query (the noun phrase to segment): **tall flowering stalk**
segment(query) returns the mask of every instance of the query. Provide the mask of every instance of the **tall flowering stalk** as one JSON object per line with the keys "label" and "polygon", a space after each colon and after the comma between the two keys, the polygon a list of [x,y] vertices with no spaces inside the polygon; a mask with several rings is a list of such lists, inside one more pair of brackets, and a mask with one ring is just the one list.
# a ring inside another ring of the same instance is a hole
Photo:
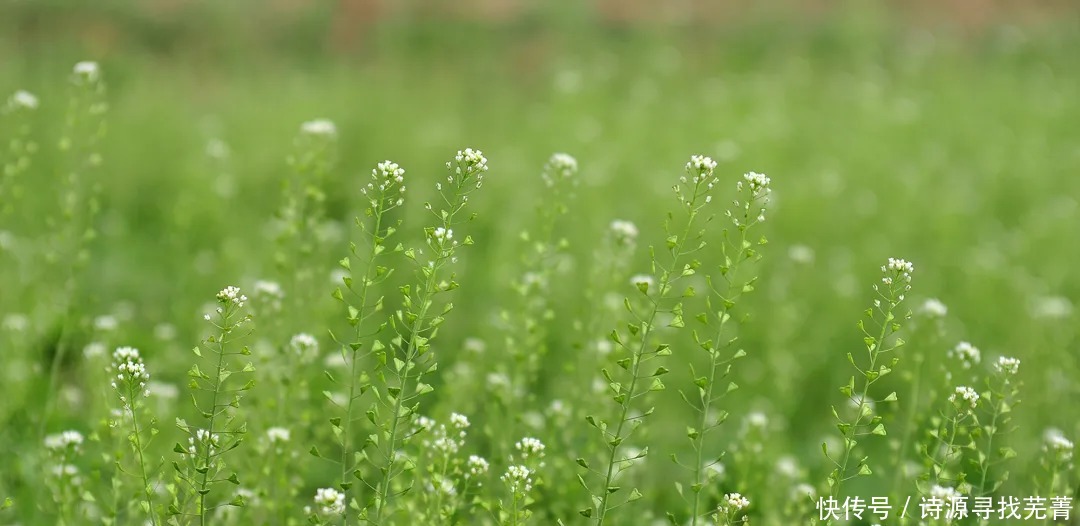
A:
{"label": "tall flowering stalk", "polygon": [[660,377],[668,372],[667,368],[658,366],[650,371],[645,368],[647,363],[671,354],[670,344],[653,342],[652,336],[660,315],[670,315],[669,327],[680,328],[685,326],[681,297],[693,295],[692,289],[679,293],[674,292],[676,283],[683,278],[693,275],[701,263],[688,257],[703,247],[703,230],[697,230],[697,221],[707,203],[711,202],[711,191],[715,183],[714,171],[717,164],[709,157],[693,156],[685,167],[687,174],[673,189],[686,216],[677,223],[674,214],[669,213],[665,224],[667,257],[665,261],[652,249],[652,276],[639,276],[633,280],[646,305],[635,308],[628,298],[623,303],[633,318],[624,334],[615,328],[609,336],[622,356],[616,362],[622,373],[601,369],[612,399],[616,404],[617,418],[612,423],[588,415],[587,422],[598,430],[607,449],[607,454],[598,470],[593,470],[585,459],[578,459],[579,464],[597,476],[600,482],[591,486],[580,476],[579,481],[592,495],[592,506],[580,511],[582,515],[594,519],[598,526],[604,524],[612,510],[641,498],[641,493],[635,488],[620,503],[612,503],[612,497],[623,489],[615,484],[616,476],[647,455],[647,449],[623,456],[625,442],[651,413],[652,408],[640,414],[632,414],[634,403],[650,392],[665,389]]}
{"label": "tall flowering stalk", "polygon": [[953,489],[962,493],[969,493],[970,485],[965,481],[966,472],[958,465],[963,455],[963,448],[975,448],[975,443],[970,430],[979,423],[975,411],[979,404],[981,397],[975,389],[967,386],[957,386],[948,398],[949,406],[936,420],[934,428],[929,431],[929,441],[923,445],[922,452],[927,462],[929,471],[918,478],[928,486],[921,489],[925,492],[929,492],[936,487],[944,487]]}
{"label": "tall flowering stalk", "polygon": [[[695,455],[692,467],[690,524],[696,526],[706,513],[702,497],[706,484],[706,471],[719,461],[720,453],[707,451],[709,433],[722,425],[728,416],[725,411],[715,412],[715,406],[723,397],[736,388],[736,384],[719,385],[730,372],[733,362],[746,354],[742,348],[728,352],[737,343],[737,337],[728,337],[734,307],[742,295],[753,290],[757,277],[744,279],[737,273],[744,262],[759,260],[761,256],[748,236],[748,230],[765,220],[765,208],[771,192],[770,180],[766,175],[750,172],[737,185],[740,196],[734,203],[735,211],[728,210],[726,214],[731,220],[736,233],[725,229],[721,245],[723,259],[716,276],[706,276],[710,292],[705,301],[706,309],[697,318],[704,326],[705,338],[697,330],[693,331],[695,343],[708,355],[708,369],[700,376],[691,364],[689,371],[698,396],[681,392],[683,398],[697,414],[697,423],[686,431]],[[739,511],[746,506],[728,506],[729,510]],[[766,241],[763,236],[755,243],[762,246]],[[733,502],[742,503],[744,499],[740,496]]]}
{"label": "tall flowering stalk", "polygon": [[83,479],[77,466],[73,464],[81,453],[84,437],[80,432],[73,430],[68,430],[61,433],[45,436],[44,445],[52,462],[45,474],[45,486],[51,490],[51,496],[58,517],[57,524],[64,525],[73,524],[73,514],[81,499],[79,494],[83,484]]}
{"label": "tall flowering stalk", "polygon": [[[63,171],[57,193],[59,214],[46,216],[46,223],[52,232],[51,247],[45,254],[50,274],[63,277],[63,286],[58,289],[62,295],[57,301],[62,322],[50,371],[47,393],[56,393],[60,365],[64,361],[70,346],[68,339],[72,323],[71,319],[78,283],[76,276],[89,257],[86,246],[96,235],[93,224],[99,208],[97,199],[98,185],[89,177],[102,163],[102,157],[98,151],[98,146],[105,133],[105,116],[107,108],[105,97],[106,87],[100,67],[96,62],[85,61],[75,64],[70,79],[71,95],[61,138],[58,145],[63,161],[61,165]],[[55,403],[55,396],[50,396],[41,420],[42,435]]]}
{"label": "tall flowering stalk", "polygon": [[[341,490],[348,494],[352,487],[350,476],[357,467],[353,431],[357,418],[358,400],[370,387],[370,382],[361,378],[361,363],[368,353],[381,351],[386,347],[376,338],[386,326],[385,322],[374,328],[367,321],[383,309],[383,296],[374,297],[374,289],[390,277],[394,269],[376,264],[377,259],[388,250],[388,240],[396,231],[401,221],[391,221],[386,215],[404,203],[404,170],[396,163],[385,161],[372,170],[371,180],[361,191],[368,201],[364,220],[358,217],[355,221],[364,239],[363,249],[354,243],[350,244],[350,255],[338,263],[350,274],[342,279],[349,294],[346,298],[340,287],[334,290],[333,297],[343,303],[347,310],[347,321],[354,330],[350,340],[341,346],[342,359],[349,371],[349,377],[344,381],[348,394],[344,409],[344,418],[332,418],[333,432],[340,442]],[[362,265],[353,266],[353,260],[363,261]],[[327,371],[328,375],[338,383],[331,372]],[[399,244],[392,251],[402,250]]]}
{"label": "tall flowering stalk", "polygon": [[294,151],[286,160],[293,173],[283,181],[282,204],[279,212],[280,228],[275,262],[284,279],[289,293],[287,313],[292,316],[298,316],[309,304],[312,277],[312,257],[317,250],[318,228],[324,217],[325,194],[322,188],[324,182],[336,163],[337,129],[333,122],[325,119],[316,119],[302,124],[299,133],[294,141]]}
{"label": "tall flowering stalk", "polygon": [[554,237],[558,219],[569,211],[568,204],[577,181],[575,177],[578,169],[577,161],[566,153],[555,153],[546,163],[541,175],[548,193],[537,207],[537,226],[534,232],[523,231],[520,238],[527,246],[522,263],[525,270],[513,285],[516,300],[513,308],[500,312],[505,335],[504,346],[508,360],[510,384],[516,388],[498,392],[508,394],[509,400],[502,400],[507,419],[512,424],[528,407],[529,402],[526,398],[536,391],[530,387],[535,383],[547,352],[547,326],[555,315],[550,305],[551,285],[561,257],[569,246],[565,239],[558,240]]}
{"label": "tall flowering stalk", "polygon": [[[425,245],[431,256],[424,261],[424,251],[410,248],[403,253],[418,266],[416,284],[401,286],[402,306],[390,319],[390,327],[395,333],[389,345],[373,351],[380,366],[377,375],[382,384],[371,389],[377,399],[368,413],[369,419],[378,423],[379,431],[369,439],[376,448],[377,467],[381,476],[375,486],[375,502],[361,517],[374,524],[381,524],[393,508],[390,501],[398,491],[393,485],[398,477],[413,467],[414,462],[406,458],[399,447],[416,416],[418,398],[434,389],[422,381],[423,375],[435,371],[436,359],[431,353],[431,340],[436,337],[439,327],[453,307],[452,303],[447,303],[435,314],[435,297],[458,288],[453,273],[447,274],[447,267],[457,261],[458,240],[454,236],[453,227],[462,222],[461,216],[471,193],[482,186],[484,174],[488,169],[487,160],[479,150],[468,149],[458,152],[454,160],[446,164],[449,174],[445,183],[436,184],[444,204],[437,209],[429,203],[425,206],[436,218],[436,226],[425,228]],[[467,235],[459,244],[472,245],[472,239]],[[400,492],[408,491],[412,481]]]}
{"label": "tall flowering stalk", "polygon": [[[865,455],[858,459],[855,467],[851,466],[856,447],[863,437],[887,434],[880,415],[873,414],[876,402],[893,402],[898,400],[894,391],[883,399],[874,401],[869,398],[871,386],[890,373],[898,362],[898,358],[894,356],[888,360],[888,366],[881,362],[905,343],[901,338],[889,339],[902,328],[896,313],[910,288],[911,276],[914,269],[912,264],[902,259],[889,258],[887,264],[882,266],[881,287],[877,283],[873,287],[877,297],[866,311],[867,318],[879,327],[874,335],[862,319],[857,323],[864,336],[863,340],[866,347],[866,360],[861,366],[852,353],[847,353],[848,362],[858,371],[860,387],[856,387],[856,376],[852,376],[847,384],[840,389],[847,402],[855,408],[855,417],[851,421],[833,406],[833,413],[842,437],[842,447],[837,459],[831,455],[826,444],[822,444],[823,454],[835,466],[827,480],[830,492],[830,498],[835,499],[842,495],[842,487],[847,480],[872,474]],[[902,319],[907,319],[911,314],[905,314]]]}
{"label": "tall flowering stalk", "polygon": [[37,97],[30,92],[19,90],[12,94],[0,109],[0,118],[5,125],[5,130],[13,130],[0,136],[0,140],[8,142],[6,147],[0,151],[0,200],[0,219],[8,219],[14,212],[14,207],[22,196],[22,189],[19,179],[20,175],[29,170],[33,157],[38,147],[31,134],[30,114],[36,110],[39,104]]}
{"label": "tall flowering stalk", "polygon": [[[138,350],[130,347],[121,347],[114,350],[111,371],[115,374],[111,384],[121,405],[122,416],[115,425],[125,424],[130,425],[127,440],[131,447],[138,470],[134,475],[140,480],[141,497],[140,508],[143,514],[148,517],[151,525],[158,525],[158,516],[154,508],[154,488],[149,479],[153,468],[147,464],[146,452],[153,437],[157,434],[156,422],[152,417],[149,423],[140,427],[140,420],[145,417],[146,408],[144,401],[150,394],[148,387],[150,376]],[[118,463],[118,468],[126,473],[125,468]]]}
{"label": "tall flowering stalk", "polygon": [[[250,351],[246,346],[235,349],[230,345],[251,333],[241,333],[240,328],[252,321],[252,316],[243,312],[247,298],[237,287],[229,286],[218,293],[216,298],[219,305],[214,314],[206,314],[205,318],[217,332],[205,340],[202,345],[193,349],[195,355],[210,362],[212,375],[204,372],[196,362],[188,372],[191,390],[204,392],[209,403],[200,403],[198,396],[193,396],[193,402],[206,427],[189,426],[183,419],[177,419],[177,426],[189,435],[187,448],[178,443],[173,450],[180,454],[184,465],[179,462],[173,462],[179,484],[186,491],[183,500],[175,494],[168,513],[184,523],[195,516],[200,526],[207,524],[210,512],[219,505],[208,504],[208,498],[214,486],[224,482],[240,485],[236,472],[225,476],[224,454],[239,446],[246,431],[246,424],[237,422],[237,411],[243,394],[254,386],[253,379],[240,386],[235,383],[242,375],[247,376],[255,370],[250,361],[239,366],[237,356],[250,356]],[[225,505],[244,506],[244,500],[240,494]],[[194,511],[187,510],[192,500],[196,501]]]}
{"label": "tall flowering stalk", "polygon": [[1001,356],[994,365],[994,374],[986,380],[986,390],[983,395],[987,412],[981,420],[986,424],[980,425],[976,433],[982,440],[976,453],[976,472],[980,477],[974,489],[981,496],[990,495],[997,491],[1008,477],[1008,472],[996,473],[996,477],[991,475],[999,465],[1016,456],[1015,450],[1007,446],[1001,446],[998,441],[1011,431],[1011,414],[1013,409],[1019,402],[1020,384],[1016,377],[1019,373],[1020,361],[1015,358]]}

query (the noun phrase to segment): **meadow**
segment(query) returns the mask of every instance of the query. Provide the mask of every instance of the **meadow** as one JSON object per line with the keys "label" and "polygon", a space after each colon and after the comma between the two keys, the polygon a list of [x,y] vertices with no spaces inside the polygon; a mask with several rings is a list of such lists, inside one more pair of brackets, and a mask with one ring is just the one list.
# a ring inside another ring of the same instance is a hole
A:
{"label": "meadow", "polygon": [[0,22],[0,387],[0,524],[645,524],[1075,524],[1080,481],[1071,442],[1080,436],[1078,333],[1080,189],[1080,29],[1074,17],[990,25],[973,30],[898,22],[884,12],[804,23],[776,18],[710,31],[576,25],[500,27],[478,24],[390,26],[362,53],[331,53],[280,40],[260,50],[229,42],[213,20],[216,43],[168,49],[150,44],[99,47],[57,35],[33,39]]}

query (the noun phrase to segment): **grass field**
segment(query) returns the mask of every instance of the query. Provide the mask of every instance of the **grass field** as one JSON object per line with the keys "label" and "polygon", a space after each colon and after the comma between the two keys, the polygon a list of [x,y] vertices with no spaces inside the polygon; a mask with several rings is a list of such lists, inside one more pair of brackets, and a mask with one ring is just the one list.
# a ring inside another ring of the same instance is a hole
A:
{"label": "grass field", "polygon": [[[664,524],[842,524],[1027,524],[1024,497],[1044,497],[1048,517],[1080,492],[1070,441],[1080,435],[1078,332],[1080,189],[1080,29],[1074,15],[1030,25],[992,25],[975,32],[894,23],[885,15],[866,14],[811,24],[772,19],[711,32],[589,26],[497,28],[481,25],[390,27],[362,53],[290,52],[125,45],[102,52],[78,39],[25,40],[13,30],[0,38],[0,331],[1,524]],[[887,497],[897,510],[912,496],[909,518],[823,519],[816,501]],[[994,497],[991,519],[920,519],[917,502]],[[999,501],[1020,498],[1020,518],[998,517]]]}

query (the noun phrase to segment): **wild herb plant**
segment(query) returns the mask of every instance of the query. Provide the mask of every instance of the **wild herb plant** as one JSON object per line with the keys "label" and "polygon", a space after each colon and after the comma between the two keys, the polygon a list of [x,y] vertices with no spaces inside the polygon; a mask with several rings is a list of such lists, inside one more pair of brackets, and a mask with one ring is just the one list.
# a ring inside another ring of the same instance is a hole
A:
{"label": "wild herb plant", "polygon": [[155,505],[156,487],[156,475],[161,463],[154,463],[147,457],[152,442],[159,432],[156,419],[151,415],[146,405],[146,400],[150,395],[149,387],[150,375],[138,350],[131,347],[119,347],[113,353],[113,361],[110,371],[115,375],[110,384],[115,393],[120,404],[120,414],[111,425],[124,428],[123,440],[129,445],[134,466],[125,467],[119,459],[116,465],[119,471],[136,479],[138,483],[138,492],[140,519],[148,520],[150,524],[156,526],[160,515]]}
{"label": "wild herb plant", "polygon": [[[359,417],[360,399],[371,387],[371,379],[362,368],[374,353],[385,352],[385,345],[377,338],[389,323],[381,319],[374,325],[371,319],[383,311],[384,299],[377,288],[392,276],[393,268],[377,264],[377,259],[388,251],[402,252],[402,245],[390,246],[387,241],[396,233],[401,221],[390,219],[390,211],[404,204],[405,183],[405,169],[388,160],[378,164],[371,174],[371,181],[360,190],[367,200],[364,218],[356,217],[355,223],[363,238],[362,245],[350,243],[350,255],[340,260],[339,264],[350,274],[342,279],[348,295],[338,286],[332,296],[346,305],[347,321],[354,331],[347,342],[341,342],[340,353],[348,377],[340,380],[330,371],[325,372],[331,380],[347,392],[343,412],[345,417],[333,417],[330,422],[335,436],[340,442],[341,491],[349,495],[354,483],[353,477],[362,460],[355,433],[358,421],[368,421]],[[350,501],[350,507],[359,508],[354,496]],[[344,521],[348,523],[347,510]]]}
{"label": "wild herb plant", "polygon": [[[102,163],[102,157],[98,150],[99,144],[105,133],[105,114],[108,106],[105,97],[105,83],[99,65],[95,62],[84,61],[75,64],[69,81],[71,94],[61,137],[58,143],[58,149],[62,158],[57,207],[58,212],[46,217],[46,226],[52,231],[50,245],[45,254],[49,274],[60,279],[62,285],[57,288],[60,296],[54,299],[59,320],[59,334],[48,377],[48,393],[56,392],[60,367],[72,345],[70,337],[74,322],[74,304],[79,284],[79,272],[90,257],[86,246],[96,235],[94,220],[98,212],[98,182],[92,178]],[[55,397],[49,396],[41,422],[42,433],[55,405]]]}
{"label": "wild herb plant", "polygon": [[431,345],[453,304],[444,302],[440,309],[436,304],[436,298],[457,288],[453,273],[447,273],[449,265],[456,263],[459,245],[471,245],[474,241],[468,236],[455,238],[453,228],[463,223],[462,214],[471,194],[482,185],[488,164],[481,151],[467,148],[445,164],[449,173],[445,183],[437,183],[436,187],[443,202],[436,206],[427,203],[424,207],[436,217],[436,226],[424,228],[425,248],[407,248],[402,254],[417,266],[415,283],[401,286],[401,307],[389,317],[389,327],[394,333],[386,346],[373,350],[377,369],[371,391],[375,399],[367,412],[368,419],[377,426],[377,431],[369,436],[365,456],[378,469],[374,481],[363,481],[375,493],[360,515],[361,519],[371,524],[382,524],[396,513],[404,511],[406,506],[395,505],[394,499],[413,490],[415,460],[405,455],[400,446],[408,436],[417,415],[419,397],[434,391],[430,385],[422,381],[424,375],[435,371],[437,364]]}
{"label": "wild herb plant", "polygon": [[980,424],[975,434],[977,445],[971,465],[979,480],[973,484],[973,496],[985,496],[995,494],[1009,478],[1009,472],[1001,468],[1002,464],[1017,456],[1016,450],[1000,442],[1015,429],[1012,424],[1012,412],[1020,402],[1019,396],[1021,384],[1017,378],[1021,361],[1015,358],[1000,356],[994,366],[994,373],[984,381],[986,388],[981,397],[984,401],[982,416],[979,420]]}
{"label": "wild herb plant", "polygon": [[[910,288],[911,276],[914,269],[912,264],[902,259],[889,258],[888,263],[882,266],[881,287],[876,283],[873,287],[876,297],[873,301],[873,306],[865,311],[867,319],[877,327],[869,326],[861,319],[857,324],[863,334],[867,360],[859,364],[852,352],[847,353],[848,362],[857,370],[859,378],[857,385],[855,375],[840,390],[845,397],[845,403],[854,407],[854,417],[845,416],[842,409],[833,408],[833,414],[842,439],[840,451],[831,453],[826,443],[822,444],[823,453],[834,467],[827,480],[830,500],[843,496],[842,487],[848,480],[872,474],[867,455],[858,456],[856,449],[860,441],[873,436],[882,436],[887,433],[881,415],[874,414],[874,408],[877,403],[898,401],[894,391],[881,399],[872,399],[870,390],[873,385],[891,372],[899,360],[896,356],[889,357],[905,343],[902,339],[892,338],[901,328],[900,320],[909,318],[911,314],[897,315],[898,310]],[[831,524],[831,519],[826,519],[826,524]]]}
{"label": "wild herb plant", "polygon": [[250,373],[255,373],[254,365],[244,359],[252,353],[247,346],[236,346],[237,342],[250,334],[246,327],[253,317],[243,311],[248,297],[236,287],[228,286],[216,295],[218,306],[213,314],[208,313],[203,317],[213,328],[214,333],[192,351],[199,359],[187,373],[195,409],[202,424],[190,425],[183,419],[177,419],[176,425],[187,436],[188,446],[177,443],[173,449],[180,457],[172,463],[175,471],[175,482],[171,490],[172,501],[166,514],[171,524],[182,525],[196,523],[203,526],[210,520],[210,513],[220,506],[245,506],[244,499],[239,495],[225,502],[214,502],[212,492],[223,483],[241,485],[236,472],[228,472],[224,456],[240,446],[248,431],[239,410],[242,396],[255,385]]}
{"label": "wild herb plant", "polygon": [[[708,290],[704,310],[695,317],[702,327],[693,331],[694,342],[707,356],[707,369],[701,374],[690,364],[689,372],[696,394],[680,391],[681,398],[697,413],[693,426],[687,426],[687,434],[694,452],[692,465],[681,465],[691,473],[688,497],[683,492],[683,484],[677,482],[676,486],[689,501],[689,523],[695,526],[704,519],[709,510],[706,506],[707,499],[719,497],[705,478],[712,466],[720,462],[723,454],[710,446],[708,436],[726,421],[729,413],[715,409],[715,405],[737,387],[733,381],[721,386],[722,381],[729,375],[733,362],[747,354],[740,348],[733,350],[738,340],[730,334],[734,309],[742,294],[753,291],[757,277],[745,278],[738,273],[744,263],[760,260],[760,254],[754,246],[766,244],[765,237],[752,242],[747,233],[752,227],[765,220],[765,210],[771,191],[769,177],[752,172],[745,175],[736,185],[740,196],[733,203],[735,208],[726,212],[734,230],[724,229],[720,244],[721,261],[714,273],[706,276]],[[730,509],[721,514],[727,522],[735,519]],[[674,524],[679,523],[673,514],[669,516]],[[740,496],[736,501],[741,505],[746,499]],[[734,506],[735,512],[747,506]]]}
{"label": "wild herb plant", "polygon": [[633,319],[626,326],[625,333],[615,328],[608,336],[615,345],[618,370],[601,369],[616,407],[614,420],[587,416],[587,423],[597,430],[607,449],[607,456],[594,470],[584,457],[577,462],[594,476],[591,484],[579,475],[579,481],[591,495],[592,505],[580,511],[583,516],[594,519],[598,526],[607,520],[610,512],[643,496],[635,487],[619,495],[620,502],[612,503],[611,499],[624,488],[616,484],[616,478],[636,461],[647,457],[648,448],[642,449],[631,458],[622,455],[624,444],[655,409],[650,408],[638,414],[634,403],[650,392],[664,390],[660,377],[669,371],[662,364],[651,370],[649,363],[671,354],[670,344],[655,341],[652,337],[660,315],[670,315],[667,327],[684,328],[682,298],[694,296],[692,287],[676,293],[674,286],[682,279],[694,275],[701,263],[695,259],[687,259],[704,246],[704,231],[696,223],[703,210],[711,201],[711,192],[716,180],[714,173],[716,163],[711,158],[694,155],[686,165],[687,175],[674,188],[682,217],[669,213],[666,222],[665,257],[657,255],[656,249],[652,248],[652,274],[632,278],[645,306],[636,308],[628,297],[624,305]]}
{"label": "wild herb plant", "polygon": [[6,144],[0,165],[0,219],[7,223],[14,215],[16,203],[23,197],[24,188],[20,179],[29,169],[38,146],[32,135],[32,123],[31,116],[39,105],[38,97],[26,90],[18,90],[10,96],[0,110],[0,121],[4,122],[6,131],[0,138]]}

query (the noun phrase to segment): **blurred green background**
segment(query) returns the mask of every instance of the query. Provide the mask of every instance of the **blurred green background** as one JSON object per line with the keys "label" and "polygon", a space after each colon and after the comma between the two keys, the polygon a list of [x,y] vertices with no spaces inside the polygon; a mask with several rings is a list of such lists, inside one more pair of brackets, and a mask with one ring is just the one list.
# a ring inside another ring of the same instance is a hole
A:
{"label": "blurred green background", "polygon": [[[497,339],[489,321],[517,276],[518,232],[527,225],[541,188],[539,170],[552,151],[570,152],[582,166],[577,199],[561,228],[581,266],[555,287],[557,311],[550,340],[558,353],[574,353],[568,324],[589,310],[577,301],[592,251],[613,218],[630,219],[642,229],[641,247],[662,241],[662,217],[676,204],[670,190],[690,154],[710,154],[731,186],[747,170],[768,173],[775,187],[759,290],[746,301],[752,320],[739,331],[749,355],[734,375],[742,387],[729,402],[736,417],[757,409],[774,416],[781,427],[768,447],[794,455],[822,480],[821,437],[831,432],[829,405],[851,372],[843,356],[861,345],[855,322],[871,299],[870,287],[886,257],[905,257],[917,265],[911,307],[932,296],[949,305],[948,336],[926,352],[942,354],[961,339],[983,348],[985,362],[1002,353],[1022,358],[1025,387],[1015,438],[1021,475],[1032,473],[1039,439],[1047,425],[1080,435],[1076,316],[1080,251],[1080,10],[1071,2],[766,3],[748,7],[730,2],[498,2],[99,1],[94,3],[7,0],[0,5],[0,96],[25,88],[42,100],[32,124],[42,148],[26,181],[27,195],[0,227],[13,240],[0,255],[0,313],[30,314],[29,371],[42,371],[32,360],[60,323],[41,299],[51,280],[25,251],[49,229],[41,219],[55,200],[53,143],[63,122],[70,66],[78,60],[99,60],[108,86],[108,134],[101,147],[99,232],[76,300],[84,328],[94,315],[121,312],[127,343],[143,348],[151,365],[186,361],[168,356],[152,334],[156,323],[175,324],[179,350],[198,340],[199,308],[225,283],[246,283],[274,272],[266,225],[280,205],[287,154],[301,122],[322,116],[337,123],[340,135],[339,163],[328,185],[327,275],[344,252],[359,189],[375,162],[391,158],[407,169],[412,202],[404,219],[418,237],[424,214],[419,205],[455,150],[469,146],[482,149],[490,160],[489,180],[473,204],[480,217],[467,228],[479,244],[465,256],[455,315],[444,334],[448,347],[469,336]],[[321,313],[305,313],[314,333],[325,334]],[[631,269],[647,271],[648,252],[641,248]],[[184,369],[157,367],[160,376],[179,380]],[[682,427],[653,432],[677,442]],[[681,412],[674,389],[661,402]],[[2,440],[22,444],[10,428]],[[548,371],[561,375],[557,353]],[[1031,478],[1014,480],[1019,495]]]}

